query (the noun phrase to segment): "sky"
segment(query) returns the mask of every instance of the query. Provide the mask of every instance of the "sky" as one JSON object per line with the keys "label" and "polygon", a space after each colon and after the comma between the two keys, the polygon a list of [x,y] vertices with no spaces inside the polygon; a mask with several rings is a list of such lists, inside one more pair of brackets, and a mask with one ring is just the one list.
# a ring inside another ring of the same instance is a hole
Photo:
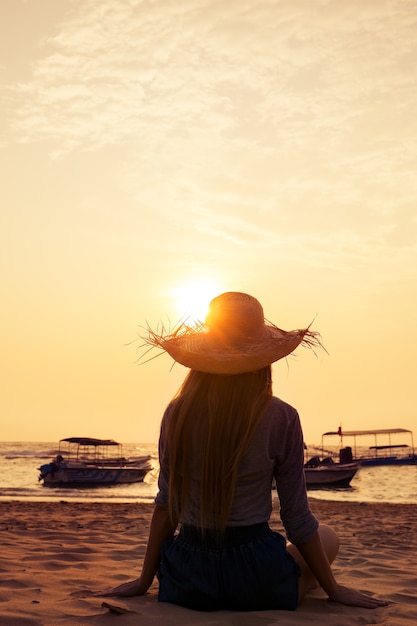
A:
{"label": "sky", "polygon": [[141,335],[145,326],[171,325],[186,314],[203,318],[208,301],[223,291],[243,291],[259,298],[267,318],[285,330],[311,326],[320,333],[327,352],[303,350],[273,366],[274,392],[298,409],[307,443],[319,443],[322,432],[338,429],[416,427],[417,264],[417,4],[412,0],[105,0],[0,0],[0,151],[1,348],[0,441],[53,441],[70,436],[104,437],[126,442],[157,442],[162,412],[188,371],[164,354],[144,364]]}

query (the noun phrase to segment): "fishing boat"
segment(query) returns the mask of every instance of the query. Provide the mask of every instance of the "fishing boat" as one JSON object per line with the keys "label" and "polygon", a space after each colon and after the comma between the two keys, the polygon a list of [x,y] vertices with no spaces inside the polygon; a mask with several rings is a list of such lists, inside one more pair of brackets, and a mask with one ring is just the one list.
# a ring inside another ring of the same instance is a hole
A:
{"label": "fishing boat", "polygon": [[100,439],[81,437],[71,437],[60,440],[57,456],[50,462],[39,467],[39,481],[43,481],[43,487],[89,487],[142,482],[147,474],[153,469],[150,455],[127,458],[123,456],[121,444],[111,439]]}
{"label": "fishing boat", "polygon": [[[360,462],[361,466],[398,465],[413,465],[417,464],[417,454],[414,447],[413,434],[411,430],[400,428],[389,429],[367,430],[343,431],[341,427],[336,431],[330,431],[322,434],[322,450],[324,450],[325,438],[339,437],[340,460],[345,459]],[[374,442],[365,453],[358,452],[358,440],[365,437],[373,437]],[[352,445],[346,446],[346,439],[352,440]],[[401,436],[402,441],[398,443],[397,436]],[[409,443],[404,443],[405,438],[409,439]]]}
{"label": "fishing boat", "polygon": [[336,462],[330,457],[321,458],[318,456],[314,456],[307,461],[304,466],[304,472],[306,480],[306,484],[307,488],[340,487],[348,487],[356,474],[360,466],[360,462],[352,462],[342,463]]}

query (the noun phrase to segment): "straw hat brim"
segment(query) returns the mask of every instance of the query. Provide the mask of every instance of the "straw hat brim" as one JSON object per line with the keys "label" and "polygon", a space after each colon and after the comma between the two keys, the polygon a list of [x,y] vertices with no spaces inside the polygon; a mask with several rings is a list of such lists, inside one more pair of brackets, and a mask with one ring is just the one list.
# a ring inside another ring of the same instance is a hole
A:
{"label": "straw hat brim", "polygon": [[154,347],[158,347],[166,352],[177,362],[191,369],[208,373],[228,375],[239,374],[259,370],[289,355],[301,344],[310,347],[320,345],[318,334],[307,329],[301,329],[290,331],[285,331],[269,324],[265,324],[263,334],[254,338],[249,338],[246,342],[242,341],[235,345],[219,341],[218,337],[205,330],[203,325],[197,329],[184,326],[179,328],[173,334],[159,335],[149,330],[148,336],[144,338],[146,343]]}

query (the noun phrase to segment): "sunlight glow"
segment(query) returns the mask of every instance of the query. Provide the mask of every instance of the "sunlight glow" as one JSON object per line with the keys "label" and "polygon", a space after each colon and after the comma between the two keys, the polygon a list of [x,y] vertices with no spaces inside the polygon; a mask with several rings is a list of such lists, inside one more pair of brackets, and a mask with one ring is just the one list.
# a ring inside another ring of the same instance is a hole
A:
{"label": "sunlight glow", "polygon": [[172,294],[175,301],[175,307],[181,318],[185,319],[189,322],[195,322],[204,321],[208,310],[208,306],[211,300],[222,292],[218,285],[207,279],[201,279],[193,280],[173,289]]}

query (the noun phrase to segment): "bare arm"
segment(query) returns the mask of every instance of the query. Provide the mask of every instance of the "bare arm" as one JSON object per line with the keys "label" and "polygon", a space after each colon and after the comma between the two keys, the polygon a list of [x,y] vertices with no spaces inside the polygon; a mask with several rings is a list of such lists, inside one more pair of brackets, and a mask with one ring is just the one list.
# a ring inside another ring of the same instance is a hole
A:
{"label": "bare arm", "polygon": [[156,505],[153,513],[147,546],[144,559],[142,571],[140,577],[132,581],[123,584],[101,595],[132,596],[145,594],[151,585],[157,572],[160,560],[162,545],[166,539],[174,534],[177,524],[172,522],[169,515],[168,508]]}
{"label": "bare arm", "polygon": [[316,532],[309,542],[296,546],[299,552],[312,573],[331,600],[344,604],[354,606],[358,606],[366,608],[376,608],[380,606],[387,606],[387,602],[373,597],[356,590],[344,586],[337,583],[335,579],[325,551],[322,544],[319,532]]}
{"label": "bare arm", "polygon": [[165,540],[174,534],[177,524],[172,522],[169,515],[168,509],[157,505],[154,510],[152,518],[148,542],[145,554],[142,571],[140,578],[142,584],[144,588],[145,593],[151,585],[159,567],[162,545]]}

